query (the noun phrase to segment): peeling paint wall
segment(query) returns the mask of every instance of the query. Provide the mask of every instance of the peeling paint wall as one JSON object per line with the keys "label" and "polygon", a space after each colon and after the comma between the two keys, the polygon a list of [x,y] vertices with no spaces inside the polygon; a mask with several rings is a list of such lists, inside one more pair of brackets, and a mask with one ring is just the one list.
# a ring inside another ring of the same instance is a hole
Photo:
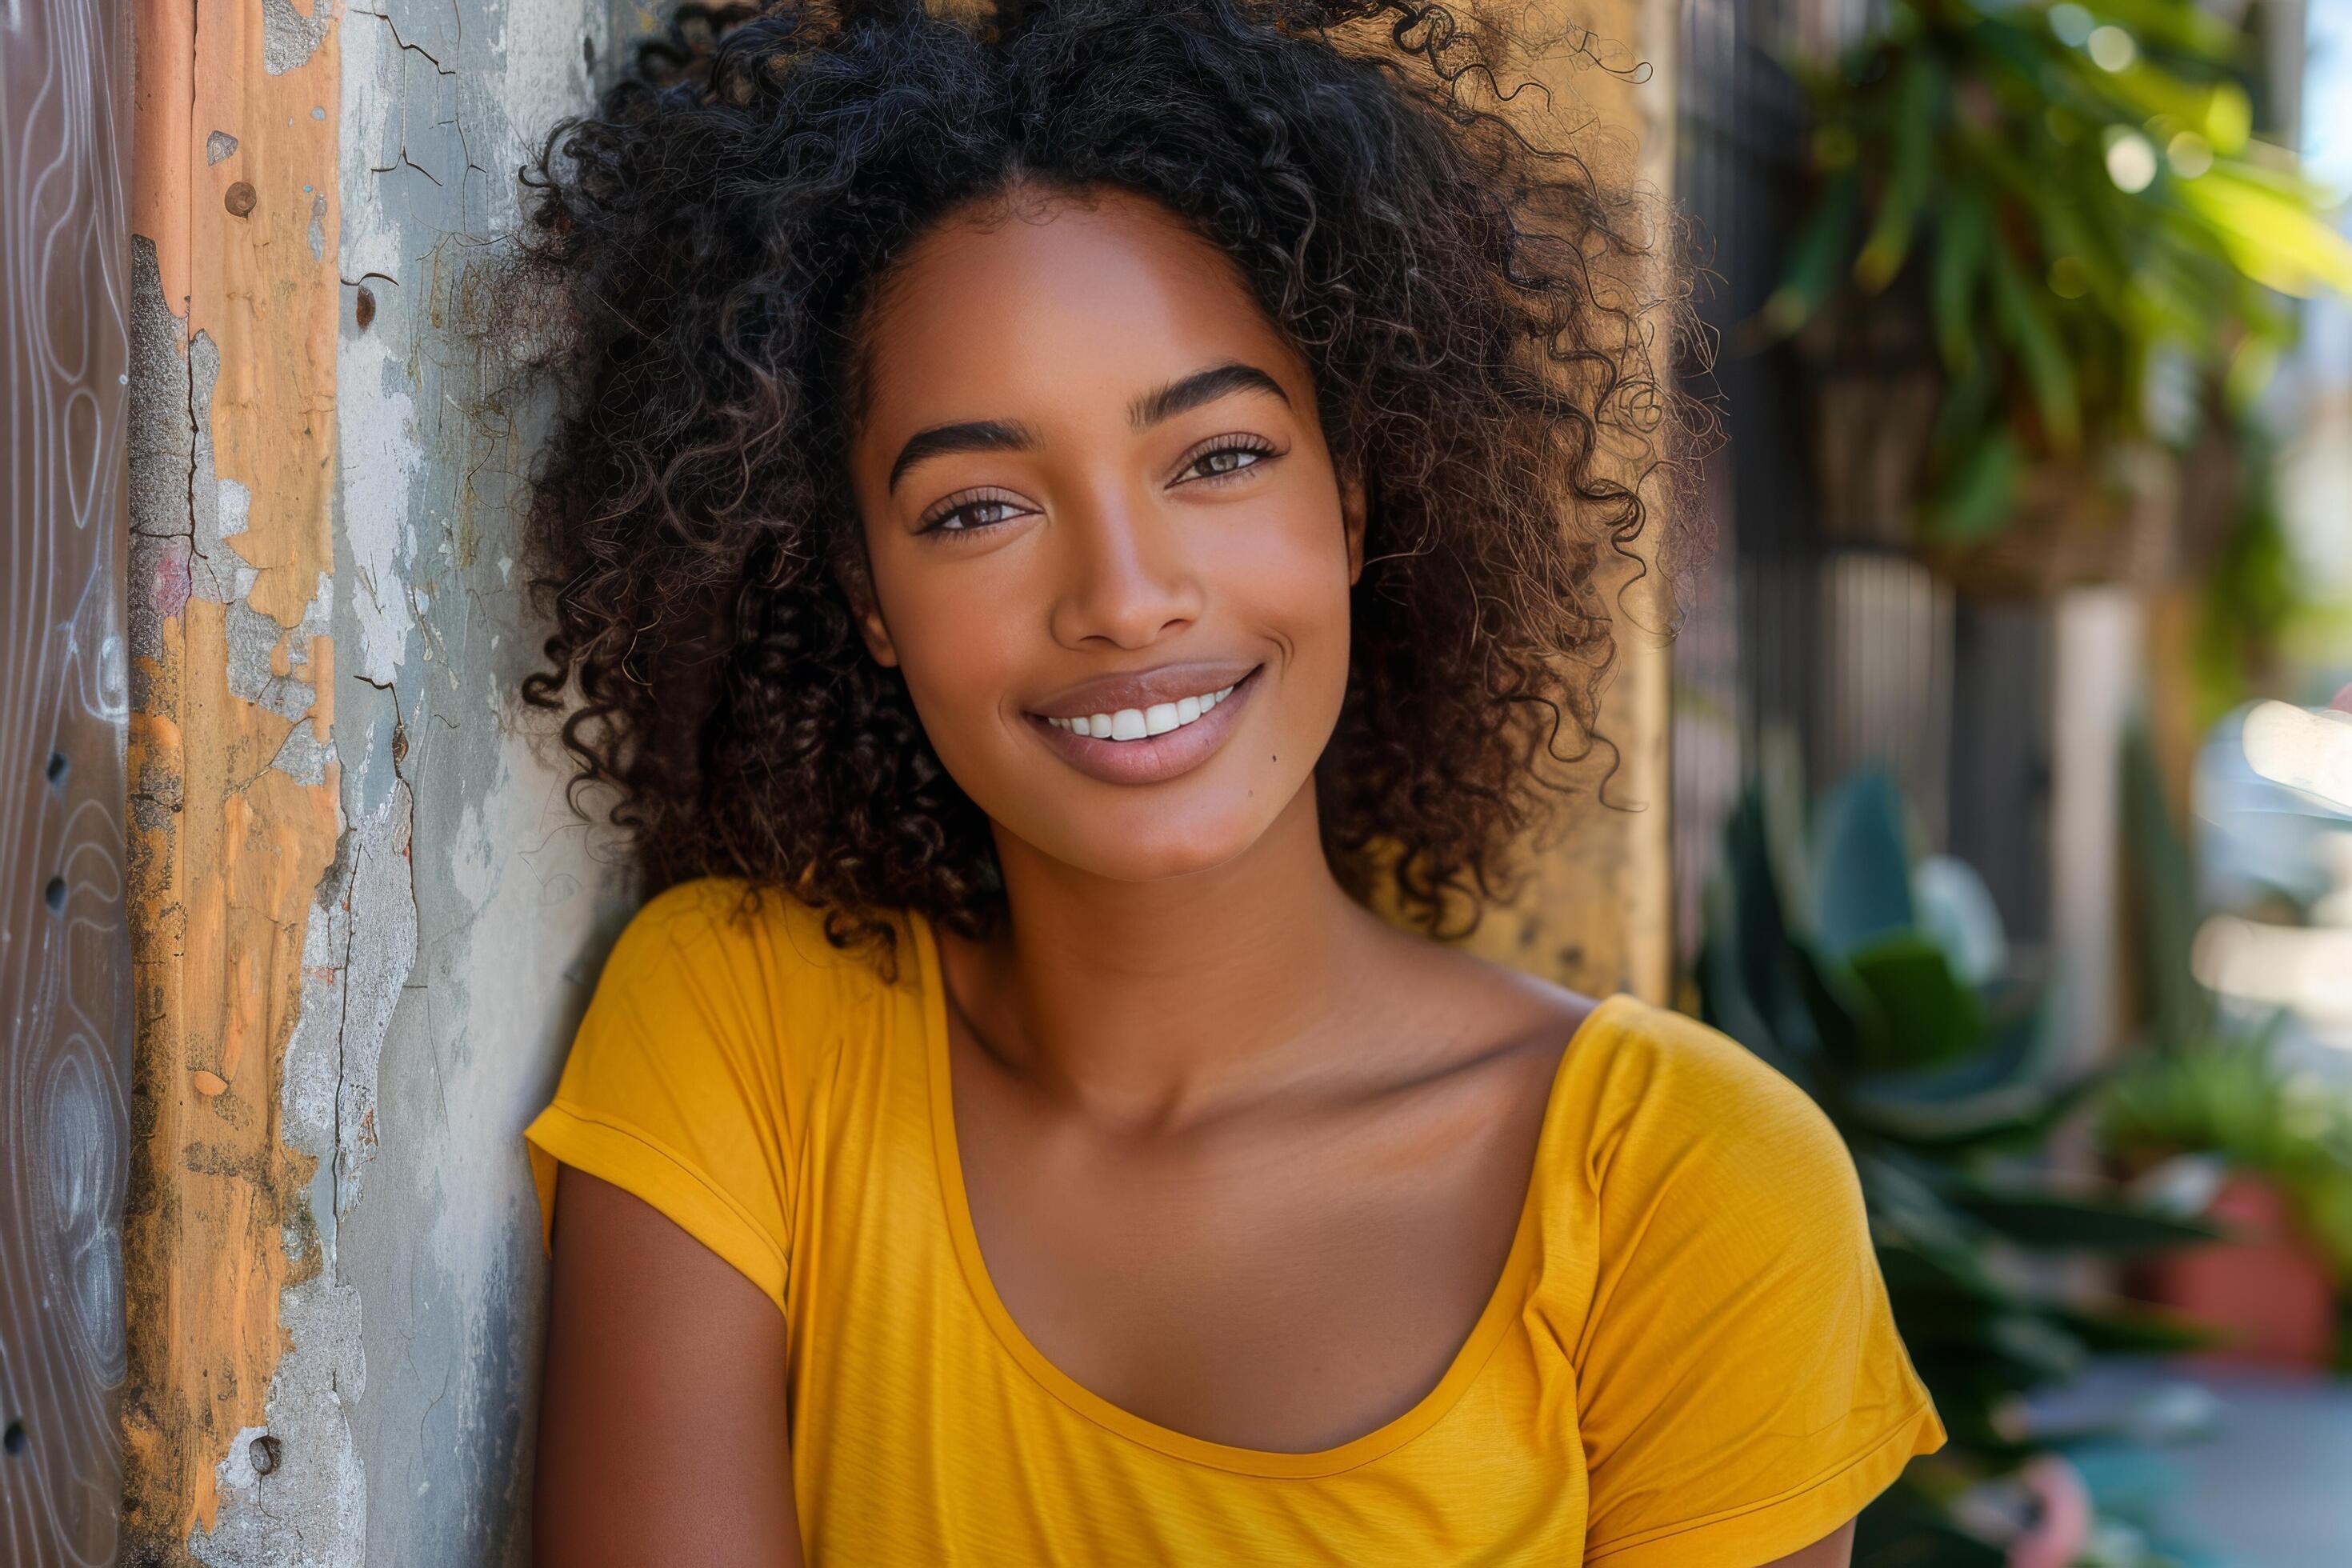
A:
{"label": "peeling paint wall", "polygon": [[[524,141],[584,103],[611,32],[597,0],[380,4],[375,16],[355,10],[345,24],[342,273],[349,286],[341,353],[341,509],[337,634],[352,662],[346,807],[361,834],[354,867],[353,937],[373,946],[366,1030],[344,1029],[340,1272],[361,1301],[369,1392],[350,1417],[365,1468],[369,1563],[476,1563],[521,1559],[527,1518],[528,1390],[535,1381],[543,1262],[519,1129],[544,1102],[602,954],[625,914],[612,872],[621,847],[572,817],[542,729],[517,721],[512,695],[536,645],[522,625],[512,534],[512,485],[534,449],[529,424],[499,438],[472,416],[480,377],[454,336],[454,299],[477,237],[508,229]],[[374,300],[369,326],[356,326],[361,284]]]}
{"label": "peeling paint wall", "polygon": [[541,410],[498,428],[475,416],[485,389],[456,310],[465,269],[513,219],[514,174],[529,138],[583,104],[611,28],[604,0],[139,0],[131,415],[132,896],[141,1062],[134,1089],[125,1562],[220,1564],[497,1563],[526,1556],[529,1403],[543,1271],[520,1128],[546,1098],[602,953],[624,917],[616,847],[572,816],[546,726],[513,701],[535,639],[523,623],[511,505]]}

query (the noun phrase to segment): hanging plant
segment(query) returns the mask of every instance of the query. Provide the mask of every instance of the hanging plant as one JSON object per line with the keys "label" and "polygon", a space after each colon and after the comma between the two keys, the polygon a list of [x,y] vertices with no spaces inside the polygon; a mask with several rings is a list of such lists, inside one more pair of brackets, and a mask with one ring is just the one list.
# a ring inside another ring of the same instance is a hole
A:
{"label": "hanging plant", "polygon": [[[1831,68],[1795,68],[1815,113],[1811,159],[1814,195],[1759,325],[1769,338],[1801,335],[1816,374],[1825,498],[1833,531],[1891,536],[1937,553],[1986,550],[2008,533],[2129,524],[2135,500],[2177,498],[2179,457],[2263,386],[2296,328],[2286,296],[2352,289],[2352,246],[2329,225],[2327,200],[2285,150],[2256,139],[2240,67],[2245,41],[2227,25],[2182,0],[1991,5],[1967,0],[1886,0],[1884,26]],[[2113,550],[2056,563],[2060,575],[2113,574]],[[2015,540],[2066,556],[2070,540]]]}

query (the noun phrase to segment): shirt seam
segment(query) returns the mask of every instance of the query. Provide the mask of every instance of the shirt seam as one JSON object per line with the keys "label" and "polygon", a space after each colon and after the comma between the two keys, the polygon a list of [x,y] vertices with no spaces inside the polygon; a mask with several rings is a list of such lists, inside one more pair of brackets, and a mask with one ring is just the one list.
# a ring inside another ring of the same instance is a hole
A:
{"label": "shirt seam", "polygon": [[1601,1542],[1588,1542],[1585,1551],[1588,1561],[1706,1529],[1803,1500],[1833,1484],[1875,1457],[1933,1408],[1932,1398],[1924,1398],[1843,1461],[1788,1491],[1699,1518]]}
{"label": "shirt seam", "polygon": [[723,1190],[713,1180],[654,1135],[625,1122],[593,1114],[559,1096],[548,1107],[576,1121],[631,1139],[667,1163],[719,1205],[772,1257],[787,1278],[790,1274],[790,1256],[737,1199]]}

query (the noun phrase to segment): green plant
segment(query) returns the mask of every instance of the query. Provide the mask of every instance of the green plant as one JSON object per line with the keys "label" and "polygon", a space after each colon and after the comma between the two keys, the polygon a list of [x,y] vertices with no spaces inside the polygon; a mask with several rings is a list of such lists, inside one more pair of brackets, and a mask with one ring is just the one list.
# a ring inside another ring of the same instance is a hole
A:
{"label": "green plant", "polygon": [[[1878,30],[1832,67],[1792,66],[1811,99],[1816,194],[1760,324],[1782,335],[1827,312],[1843,321],[1892,310],[1917,319],[1913,335],[1932,343],[1940,382],[1912,497],[1918,535],[1946,546],[1979,543],[2010,526],[2030,470],[2059,464],[2085,467],[2150,437],[2185,447],[2210,420],[2232,418],[2294,337],[2295,319],[2275,296],[2352,289],[2352,246],[2326,221],[2326,195],[2302,175],[2288,151],[2256,139],[2242,68],[2246,41],[2228,24],[2187,0],[1888,1]],[[2178,413],[2151,430],[2150,410],[2169,405]]]}
{"label": "green plant", "polygon": [[2097,1088],[2097,1078],[2070,1071],[2053,993],[1993,971],[2001,943],[1982,930],[1990,900],[1940,891],[1967,884],[1945,860],[1925,878],[1908,852],[1901,801],[1883,772],[1860,773],[1822,802],[1807,824],[1792,766],[1776,759],[1747,791],[1727,826],[1696,976],[1704,1016],[1806,1088],[1843,1131],[1853,1154],[1897,1324],[1952,1437],[1946,1452],[1921,1461],[1865,1516],[1856,1563],[2000,1563],[1999,1550],[1970,1527],[1985,1490],[2049,1445],[2022,1421],[2022,1395],[2073,1375],[2095,1351],[2174,1351],[2203,1342],[2199,1332],[2151,1310],[2059,1287],[2054,1266],[2088,1257],[2126,1255],[2212,1238],[2214,1234],[2091,1183],[2062,1179],[2041,1155],[2050,1135]]}
{"label": "green plant", "polygon": [[2232,1167],[2266,1177],[2288,1196],[2340,1280],[2352,1279],[2352,1105],[2336,1086],[2288,1068],[2278,1059],[2275,1026],[2242,1034],[2224,1033],[2170,1049],[2148,1051],[2119,1076],[2108,1101],[2105,1135],[2123,1158],[2142,1163],[2167,1155],[2198,1152],[2219,1155]]}

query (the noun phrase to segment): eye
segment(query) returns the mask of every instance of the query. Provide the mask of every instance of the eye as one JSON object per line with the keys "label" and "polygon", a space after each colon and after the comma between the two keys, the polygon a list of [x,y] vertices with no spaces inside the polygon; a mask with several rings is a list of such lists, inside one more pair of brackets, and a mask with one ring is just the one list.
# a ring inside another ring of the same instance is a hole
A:
{"label": "eye", "polygon": [[1032,510],[1014,498],[997,492],[963,492],[944,499],[928,514],[917,531],[919,535],[969,533],[997,526],[1026,514]]}
{"label": "eye", "polygon": [[1185,458],[1177,483],[1215,481],[1233,477],[1278,456],[1270,443],[1254,436],[1220,437]]}

